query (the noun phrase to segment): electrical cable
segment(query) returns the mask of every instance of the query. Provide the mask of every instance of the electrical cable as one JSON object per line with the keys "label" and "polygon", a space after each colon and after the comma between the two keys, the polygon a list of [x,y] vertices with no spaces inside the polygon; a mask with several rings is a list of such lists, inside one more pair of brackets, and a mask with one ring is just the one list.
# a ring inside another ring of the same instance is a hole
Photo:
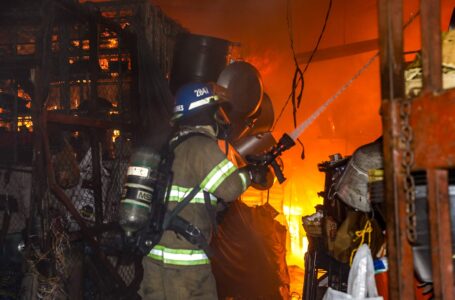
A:
{"label": "electrical cable", "polygon": [[[292,82],[292,86],[290,95],[287,100],[292,99],[293,109],[293,117],[294,125],[295,127],[297,122],[296,117],[297,108],[300,104],[302,94],[304,86],[304,82],[303,73],[297,61],[294,45],[294,38],[293,27],[292,14],[290,2],[292,0],[286,0],[286,14],[287,30],[288,30],[290,46],[295,66],[295,70]],[[298,87],[299,90],[296,96],[296,91]]]}
{"label": "electrical cable", "polygon": [[[330,14],[332,8],[333,0],[329,0],[329,3],[325,18],[324,23],[315,46],[312,51],[309,58],[303,71],[300,68],[297,59],[294,47],[294,42],[292,24],[292,16],[290,6],[290,0],[287,0],[286,4],[287,12],[286,17],[291,49],[293,56],[294,63],[296,68],[293,79],[292,84],[292,88],[291,92],[281,110],[272,128],[272,132],[276,125],[281,118],[288,104],[292,99],[293,107],[293,115],[294,127],[298,126],[297,125],[297,120],[296,116],[297,110],[300,106],[303,91],[304,87],[304,74],[308,69],[311,63],[314,56],[318,49],[323,36],[325,32]],[[297,94],[296,96],[296,92],[297,88],[300,88]],[[303,146],[300,140],[299,143]]]}
{"label": "electrical cable", "polygon": [[[348,80],[340,89],[327,100],[315,111],[313,113],[310,117],[300,124],[290,135],[293,140],[300,136],[305,129],[313,123],[316,118],[318,118],[321,113],[342,93],[369,67],[377,57],[379,57],[380,52],[378,50],[355,74],[355,75]],[[404,24],[403,28],[405,29],[420,15],[420,11],[418,11],[412,15],[410,19]]]}
{"label": "electrical cable", "polygon": [[[327,107],[334,100],[349,86],[352,84],[355,79],[357,79],[376,58],[379,57],[379,51],[377,51],[356,73],[353,77],[346,82],[338,91],[318,108],[318,114],[307,120],[303,123],[299,125],[303,130],[313,122]],[[421,14],[419,9],[417,12],[411,15],[407,22],[403,25],[403,29],[405,29]],[[272,131],[275,127],[279,118],[280,118],[283,113],[286,106],[289,101],[289,97],[288,100],[283,107],[272,129]]]}

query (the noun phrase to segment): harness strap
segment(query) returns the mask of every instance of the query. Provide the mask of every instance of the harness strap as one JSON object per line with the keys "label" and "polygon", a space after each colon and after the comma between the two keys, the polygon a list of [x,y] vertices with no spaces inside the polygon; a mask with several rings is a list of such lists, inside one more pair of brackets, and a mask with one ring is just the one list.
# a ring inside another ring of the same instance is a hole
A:
{"label": "harness strap", "polygon": [[175,216],[170,224],[168,229],[172,230],[177,233],[184,237],[190,243],[197,246],[201,249],[206,253],[208,257],[212,257],[212,252],[209,245],[207,240],[198,227],[192,224],[183,218],[179,216]]}
{"label": "harness strap", "polygon": [[[163,230],[171,230],[182,236],[189,242],[197,246],[201,249],[205,251],[208,256],[211,256],[211,250],[208,243],[206,237],[202,233],[199,228],[178,215],[183,209],[194,197],[200,190],[200,186],[195,186],[184,198],[172,211],[166,213],[163,223]],[[208,193],[204,191],[204,198],[205,204],[208,210],[211,205],[210,201],[210,197]],[[211,219],[212,219],[212,213],[208,211]]]}
{"label": "harness strap", "polygon": [[216,234],[218,231],[216,220],[216,207],[214,207],[212,206],[210,196],[208,192],[205,191],[203,192],[204,196],[204,200],[205,206],[211,222],[213,228]]}
{"label": "harness strap", "polygon": [[[201,186],[209,185],[216,188],[219,179],[215,182],[206,182],[207,178],[200,184],[194,186],[188,194],[184,197],[182,201],[177,204],[175,208],[171,211],[166,212],[163,222],[162,229],[165,230],[172,230],[185,238],[189,242],[197,246],[205,252],[208,256],[212,253],[207,240],[200,230],[200,229],[178,215],[188,203],[189,204],[194,197],[201,191]],[[203,191],[204,197],[204,202],[211,220],[212,224],[216,225],[216,210],[211,207],[211,201],[209,193],[205,190]],[[193,136],[204,136],[208,138],[205,134],[197,132],[193,132],[180,137],[173,143],[168,151],[173,152],[177,146],[187,139]],[[212,227],[216,230],[216,226]],[[169,197],[169,192],[167,196]]]}
{"label": "harness strap", "polygon": [[201,189],[199,185],[197,185],[186,195],[182,201],[177,204],[175,208],[171,211],[166,213],[163,223],[163,230],[169,229],[168,228],[172,221],[194,197],[200,190]]}

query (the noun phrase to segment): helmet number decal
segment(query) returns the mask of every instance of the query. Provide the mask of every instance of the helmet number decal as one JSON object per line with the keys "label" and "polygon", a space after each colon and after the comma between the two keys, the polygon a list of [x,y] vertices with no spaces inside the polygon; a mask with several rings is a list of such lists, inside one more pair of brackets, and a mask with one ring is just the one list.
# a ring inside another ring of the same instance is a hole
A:
{"label": "helmet number decal", "polygon": [[196,96],[196,97],[200,97],[205,95],[208,94],[209,94],[209,92],[208,88],[204,87],[204,88],[195,89],[194,92]]}

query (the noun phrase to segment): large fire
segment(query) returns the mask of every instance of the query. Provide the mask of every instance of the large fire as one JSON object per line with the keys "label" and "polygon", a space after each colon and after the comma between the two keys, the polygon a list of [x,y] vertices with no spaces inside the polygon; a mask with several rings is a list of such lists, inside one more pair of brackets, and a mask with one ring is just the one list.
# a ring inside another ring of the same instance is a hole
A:
{"label": "large fire", "polygon": [[[278,192],[269,194],[269,202],[282,214],[278,218],[281,223],[286,225],[290,234],[288,243],[289,263],[302,264],[307,244],[300,217],[313,213],[315,206],[323,201],[316,194],[323,189],[324,177],[317,169],[317,164],[325,160],[333,153],[350,154],[359,146],[375,139],[382,133],[379,112],[379,72],[378,65],[376,61],[353,85],[332,104],[301,137],[305,147],[305,160],[300,159],[301,149],[298,145],[284,155],[285,171],[288,181],[282,185],[275,184],[273,190]],[[166,0],[156,1],[171,18],[175,19],[192,32],[225,38],[242,44],[240,56],[258,68],[262,77],[265,89],[273,101],[277,117],[290,91],[294,65],[289,45],[289,39],[285,16],[285,1],[266,1],[259,6],[252,6],[226,1],[226,7],[219,3],[207,4],[202,11],[196,12],[204,18],[195,18],[193,13],[188,12],[189,5],[178,5]],[[300,122],[310,115],[314,110],[337,91],[374,53],[374,51],[363,54],[313,63],[305,75],[305,86],[302,103],[297,115]],[[375,2],[357,0],[340,3],[335,7],[320,48],[377,38],[377,14]],[[313,2],[295,3],[293,8],[294,24],[294,43],[297,51],[308,51],[312,49],[320,29],[326,7],[325,3]],[[293,129],[290,105],[288,106],[273,133],[277,139],[285,132],[289,132]],[[410,33],[405,41],[406,50],[418,49],[418,22],[409,27]],[[249,191],[242,197],[246,203],[252,205],[263,204],[266,198],[265,192]],[[31,131],[33,127],[30,116],[26,115],[17,118],[17,127]],[[101,70],[109,72],[111,63],[118,62],[119,58],[103,57],[99,60]],[[104,48],[110,49],[118,47],[118,39],[106,32]],[[418,0],[410,0],[406,3],[405,19],[417,11]],[[91,47],[87,39],[71,41],[72,46],[87,50]],[[444,0],[441,4],[443,10],[442,21],[447,24],[449,12],[449,0]],[[80,99],[74,99],[71,108],[77,107]],[[18,97],[27,100],[27,96],[19,90]],[[231,8],[244,5],[245,11]],[[121,58],[130,68],[131,61]],[[115,130],[113,139],[121,133]],[[52,104],[49,109],[60,108]],[[6,126],[4,122],[0,121],[0,127]],[[215,17],[223,12],[223,18]],[[70,64],[77,62],[70,59]]]}
{"label": "large fire", "polygon": [[[269,196],[269,201],[281,214],[277,219],[289,229],[288,263],[303,265],[303,253],[307,246],[301,222],[301,216],[312,214],[315,206],[323,200],[316,195],[324,187],[324,175],[317,170],[317,164],[328,159],[329,155],[336,153],[349,156],[358,146],[372,141],[381,135],[379,75],[377,60],[331,106],[302,134],[301,139],[305,147],[305,160],[300,159],[302,149],[298,145],[284,155],[285,173],[288,180],[282,185],[275,184],[273,189],[281,191],[273,197]],[[219,37],[240,43],[241,47],[235,49],[241,53],[235,55],[251,63],[259,70],[263,80],[264,88],[274,103],[275,118],[279,113],[290,92],[293,73],[295,68],[290,49],[289,36],[286,20],[286,1],[263,1],[260,6],[241,1],[211,2],[204,1],[199,7],[196,3],[187,4],[181,1],[153,0],[153,4],[158,4],[166,14],[194,33]],[[305,76],[305,85],[302,103],[296,117],[300,123],[337,91],[346,82],[374,55],[375,50],[366,53],[323,61],[313,62]],[[341,2],[334,6],[320,49],[377,38],[377,1],[354,0]],[[326,10],[326,3],[317,1],[303,2],[293,1],[292,6],[294,46],[297,52],[311,51],[320,31]],[[273,133],[277,139],[285,132],[292,132],[291,106],[287,106]],[[419,49],[418,34],[419,24],[417,20],[408,30],[408,36],[405,40],[406,51]],[[243,201],[250,205],[264,204],[267,194],[250,189],[243,196]],[[419,0],[410,0],[405,3],[404,19],[407,19],[418,10]],[[440,2],[443,9],[442,21],[447,23],[451,10],[449,0],[444,0]]]}
{"label": "large fire", "polygon": [[[289,179],[282,185],[275,184],[269,194],[269,202],[281,214],[276,218],[288,228],[287,263],[302,266],[307,244],[305,233],[302,226],[302,216],[315,213],[314,207],[323,201],[316,195],[324,188],[324,175],[318,171],[317,164],[328,159],[331,154],[340,153],[344,156],[350,154],[360,145],[376,139],[381,133],[381,125],[379,113],[379,71],[377,62],[342,95],[302,135],[301,139],[305,147],[305,160],[300,159],[302,150],[298,144],[283,155],[285,176]],[[292,77],[295,68],[290,49],[286,21],[285,1],[268,1],[261,3],[260,7],[236,3],[244,8],[240,14],[238,9],[233,10],[218,3],[204,7],[205,16],[214,16],[223,11],[223,20],[231,20],[230,24],[218,22],[218,18],[203,17],[204,19],[194,18],[187,11],[188,6],[171,5],[166,1],[153,1],[158,3],[169,16],[175,19],[194,33],[215,36],[241,43],[241,57],[255,66],[260,72],[264,85],[264,89],[270,97],[274,105],[275,117],[277,117],[291,90]],[[305,87],[301,107],[296,115],[299,123],[306,118],[339,89],[374,53],[369,52],[352,57],[313,63],[305,75]],[[333,15],[321,47],[327,47],[375,37],[377,34],[375,5],[363,1],[344,2]],[[297,51],[308,51],[313,47],[323,21],[326,5],[318,2],[297,2],[293,4],[294,22],[294,44]],[[292,108],[287,106],[272,135],[278,140],[284,132],[292,132]],[[267,198],[267,193],[249,189],[241,199],[249,205],[264,204]],[[339,10],[351,11],[359,17],[356,28],[362,28],[362,32],[352,32],[347,29],[352,25]],[[344,40],[340,37],[340,30],[345,25]],[[231,2],[228,7],[236,7]]]}

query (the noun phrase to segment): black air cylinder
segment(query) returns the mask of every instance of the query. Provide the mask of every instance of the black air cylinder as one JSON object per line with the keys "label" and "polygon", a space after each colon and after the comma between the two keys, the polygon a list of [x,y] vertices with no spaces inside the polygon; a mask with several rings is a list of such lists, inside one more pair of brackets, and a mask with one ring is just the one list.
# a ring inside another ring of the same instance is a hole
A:
{"label": "black air cylinder", "polygon": [[160,162],[160,158],[159,154],[148,149],[142,148],[133,153],[127,173],[127,177],[120,205],[120,219],[119,223],[128,236],[142,228],[149,222],[151,214],[151,206],[158,174],[158,169]]}

